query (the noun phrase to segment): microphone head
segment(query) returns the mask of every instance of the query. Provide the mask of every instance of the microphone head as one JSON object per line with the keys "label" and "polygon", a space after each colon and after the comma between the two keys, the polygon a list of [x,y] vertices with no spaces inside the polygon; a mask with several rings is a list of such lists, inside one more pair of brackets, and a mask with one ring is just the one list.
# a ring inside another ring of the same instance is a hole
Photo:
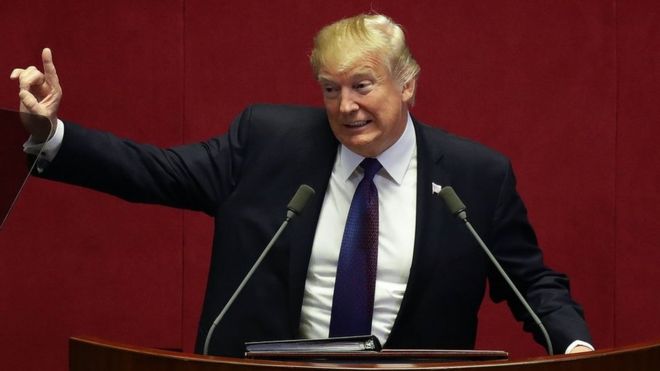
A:
{"label": "microphone head", "polygon": [[314,189],[309,186],[303,183],[298,189],[287,206],[287,209],[299,216],[300,214],[309,200],[313,197],[315,193]]}
{"label": "microphone head", "polygon": [[465,216],[466,207],[451,186],[444,186],[439,193],[452,215],[460,217],[461,219],[465,218],[461,216],[461,212]]}

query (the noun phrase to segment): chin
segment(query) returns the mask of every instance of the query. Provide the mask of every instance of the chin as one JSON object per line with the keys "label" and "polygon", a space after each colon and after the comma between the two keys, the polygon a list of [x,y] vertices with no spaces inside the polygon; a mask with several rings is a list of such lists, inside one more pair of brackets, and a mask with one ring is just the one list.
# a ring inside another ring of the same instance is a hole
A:
{"label": "chin", "polygon": [[364,145],[360,146],[346,146],[354,152],[364,157],[377,157],[380,153],[381,151],[376,150],[371,146],[367,146]]}
{"label": "chin", "polygon": [[348,139],[350,140],[341,141],[343,145],[348,148],[352,151],[363,156],[366,156],[365,153],[370,153],[371,143],[369,142],[360,141],[352,140]]}

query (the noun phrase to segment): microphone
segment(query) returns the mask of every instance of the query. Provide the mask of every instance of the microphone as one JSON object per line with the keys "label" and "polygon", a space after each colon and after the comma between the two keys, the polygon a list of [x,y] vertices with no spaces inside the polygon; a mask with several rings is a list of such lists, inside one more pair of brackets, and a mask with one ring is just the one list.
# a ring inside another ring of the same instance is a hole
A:
{"label": "microphone", "polygon": [[208,355],[208,350],[211,338],[215,329],[251,277],[282,233],[292,219],[296,216],[300,215],[308,201],[314,196],[315,192],[313,188],[303,183],[298,189],[287,206],[287,213],[286,218],[259,257],[226,304],[220,313],[213,322],[206,336],[203,352],[204,355]]}
{"label": "microphone", "polygon": [[547,346],[549,355],[553,355],[553,348],[548,334],[544,326],[538,317],[531,308],[512,281],[480,237],[467,218],[466,207],[455,192],[452,187],[448,186],[442,188],[439,194],[445,203],[451,214],[463,221],[475,239],[479,244],[490,260],[496,268],[531,316],[541,331],[545,339]]}
{"label": "microphone", "polygon": [[296,216],[300,215],[302,211],[307,203],[315,194],[315,190],[306,184],[302,184],[294,195],[291,200],[287,206],[287,219],[289,220]]}

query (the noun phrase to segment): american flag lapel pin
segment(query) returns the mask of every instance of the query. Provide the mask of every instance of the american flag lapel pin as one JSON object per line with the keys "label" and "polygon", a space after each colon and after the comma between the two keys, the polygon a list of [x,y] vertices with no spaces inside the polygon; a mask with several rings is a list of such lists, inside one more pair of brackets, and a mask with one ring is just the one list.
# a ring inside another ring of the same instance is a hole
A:
{"label": "american flag lapel pin", "polygon": [[442,186],[433,182],[432,183],[432,194],[439,194],[442,189]]}

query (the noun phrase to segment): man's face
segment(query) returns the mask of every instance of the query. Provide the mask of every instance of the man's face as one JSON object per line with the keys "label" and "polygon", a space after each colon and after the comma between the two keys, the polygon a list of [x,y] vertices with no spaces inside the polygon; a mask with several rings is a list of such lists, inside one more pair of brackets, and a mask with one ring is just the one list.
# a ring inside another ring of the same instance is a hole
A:
{"label": "man's face", "polygon": [[324,67],[320,69],[318,79],[324,94],[324,102],[331,128],[336,138],[344,145],[354,152],[365,157],[376,157],[397,141],[404,131],[406,124],[408,103],[413,96],[415,80],[402,87],[393,79],[388,69],[380,63],[365,62],[338,73],[336,69]]}

